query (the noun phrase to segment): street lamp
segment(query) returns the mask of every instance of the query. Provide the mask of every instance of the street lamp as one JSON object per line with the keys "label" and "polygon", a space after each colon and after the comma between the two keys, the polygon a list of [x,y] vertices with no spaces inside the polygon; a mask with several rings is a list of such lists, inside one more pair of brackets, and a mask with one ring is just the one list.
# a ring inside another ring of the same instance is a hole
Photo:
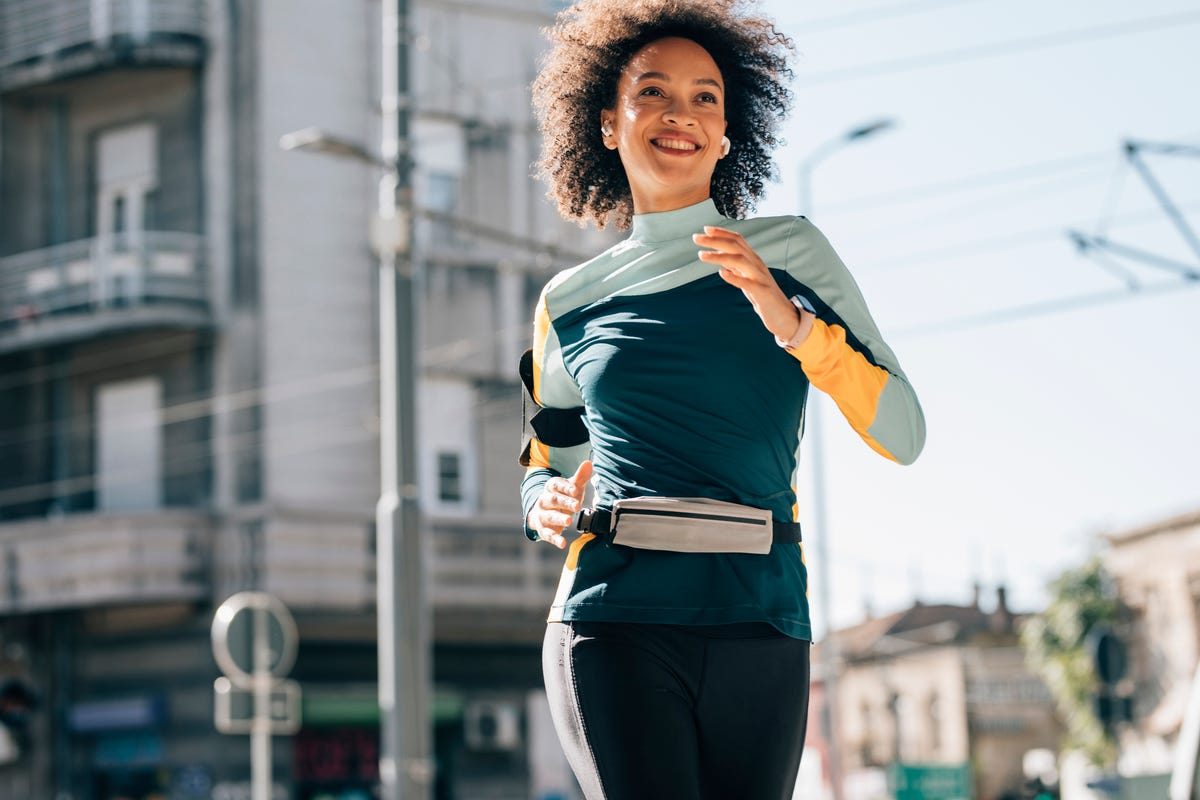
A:
{"label": "street lamp", "polygon": [[[842,775],[838,736],[840,728],[837,709],[836,647],[832,637],[831,598],[830,588],[832,572],[829,555],[825,500],[824,459],[820,418],[820,401],[815,395],[805,410],[805,431],[808,442],[807,453],[813,476],[812,518],[816,533],[815,550],[822,574],[818,579],[818,603],[822,610],[825,634],[821,649],[821,669],[824,681],[826,728],[829,739],[829,763],[833,800],[843,800]],[[894,127],[896,122],[888,117],[852,129],[817,146],[801,163],[797,171],[799,212],[812,216],[811,184],[813,168],[828,156],[844,147]]]}
{"label": "street lamp", "polygon": [[380,413],[381,494],[376,511],[376,551],[378,680],[381,723],[380,773],[381,800],[428,800],[433,779],[429,714],[430,682],[430,618],[423,586],[422,539],[419,516],[415,439],[415,369],[412,234],[411,140],[408,129],[411,110],[408,59],[408,0],[382,0],[381,93],[381,155],[376,156],[361,146],[311,128],[287,134],[279,142],[284,149],[320,152],[353,158],[384,169],[378,192],[378,211],[370,236],[379,259]]}
{"label": "street lamp", "polygon": [[345,140],[316,127],[309,127],[280,136],[279,147],[286,151],[298,150],[302,151],[323,153],[340,157],[346,157],[385,169],[391,169],[392,165],[379,156],[372,153],[359,144]]}

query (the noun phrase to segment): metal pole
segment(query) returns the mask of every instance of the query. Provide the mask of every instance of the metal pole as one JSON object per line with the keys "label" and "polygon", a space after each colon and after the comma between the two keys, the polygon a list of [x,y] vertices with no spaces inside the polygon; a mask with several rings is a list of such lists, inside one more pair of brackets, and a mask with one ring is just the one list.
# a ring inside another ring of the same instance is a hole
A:
{"label": "metal pole", "polygon": [[389,166],[379,184],[377,246],[379,251],[381,468],[381,494],[377,509],[377,592],[379,699],[381,719],[380,780],[382,800],[427,800],[433,775],[429,751],[429,625],[424,593],[415,450],[415,393],[413,272],[410,248],[412,223],[411,162],[409,130],[410,100],[408,62],[408,0],[382,0],[381,84],[382,158]]}
{"label": "metal pole", "polygon": [[272,772],[270,700],[272,677],[270,670],[270,647],[266,609],[255,604],[250,612],[253,616],[253,664],[254,710],[251,727],[251,760],[252,800],[271,800],[272,790]]}
{"label": "metal pole", "polygon": [[833,638],[831,576],[832,572],[829,554],[824,461],[820,406],[823,400],[813,395],[806,410],[806,435],[813,480],[812,518],[815,529],[815,549],[821,572],[817,586],[818,602],[821,608],[825,631],[821,649],[821,671],[823,676],[825,704],[823,711],[826,732],[829,738],[828,760],[833,800],[843,800],[842,766],[840,752],[840,718],[837,702],[837,661],[836,644]]}
{"label": "metal pole", "polygon": [[[840,726],[837,704],[837,656],[833,639],[831,580],[832,572],[829,557],[823,441],[821,427],[820,396],[814,393],[810,395],[805,411],[805,437],[813,484],[812,521],[814,528],[814,548],[821,573],[817,578],[817,599],[824,625],[824,639],[821,644],[820,664],[823,683],[824,705],[822,712],[823,727],[828,739],[828,754],[829,776],[833,800],[843,800],[842,766],[839,746]],[[834,145],[827,143],[817,149],[800,165],[798,194],[799,212],[810,217],[812,212],[811,174],[816,161],[832,150]]]}
{"label": "metal pole", "polygon": [[[811,465],[813,482],[812,521],[815,528],[815,551],[821,574],[817,578],[817,596],[825,628],[820,663],[823,679],[825,703],[822,711],[829,745],[828,752],[829,775],[833,800],[843,800],[843,777],[840,750],[840,721],[837,700],[837,681],[838,658],[836,644],[833,638],[831,577],[832,572],[829,554],[824,460],[820,405],[823,401],[813,394],[805,409],[805,437],[807,441],[807,457]],[[797,169],[799,213],[812,217],[812,171],[816,164],[841,147],[893,127],[894,121],[883,119],[848,131],[840,137],[822,143],[803,160]]]}

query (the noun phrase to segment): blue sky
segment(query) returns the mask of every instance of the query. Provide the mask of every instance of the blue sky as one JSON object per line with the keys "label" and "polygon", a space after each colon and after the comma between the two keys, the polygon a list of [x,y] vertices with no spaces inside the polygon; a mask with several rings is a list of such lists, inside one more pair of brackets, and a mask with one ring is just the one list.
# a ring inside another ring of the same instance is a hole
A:
{"label": "blue sky", "polygon": [[[1192,0],[1152,0],[1134,5],[1108,1],[883,0],[821,4],[768,0],[762,6],[797,43],[795,106],[779,157],[781,179],[758,209],[763,213],[795,213],[798,165],[815,147],[863,123],[890,116],[897,127],[829,155],[813,170],[813,220],[829,237],[858,280],[876,317],[922,398],[929,425],[928,447],[917,465],[905,469],[881,460],[860,443],[830,404],[823,407],[833,624],[857,623],[868,601],[877,613],[897,610],[917,596],[927,602],[967,602],[972,580],[1009,585],[1010,605],[1024,611],[1040,607],[1048,579],[1096,549],[1097,533],[1118,531],[1200,508],[1200,284],[1128,259],[1120,262],[1145,289],[1126,295],[1122,279],[1076,251],[1065,231],[1079,229],[1200,266],[1122,153],[1125,139],[1200,145],[1200,107],[1193,84],[1200,75],[1200,10]],[[1147,155],[1147,163],[1200,234],[1200,158]],[[955,320],[1098,293],[1114,300],[998,324],[944,325]],[[810,526],[808,550],[815,582],[827,574],[810,544],[820,534]],[[804,474],[801,502],[811,505],[811,476]]]}

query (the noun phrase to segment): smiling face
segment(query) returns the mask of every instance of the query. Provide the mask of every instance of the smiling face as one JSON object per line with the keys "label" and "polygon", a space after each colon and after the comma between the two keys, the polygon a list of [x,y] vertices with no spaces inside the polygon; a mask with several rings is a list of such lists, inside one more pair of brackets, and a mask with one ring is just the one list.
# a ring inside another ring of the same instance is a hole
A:
{"label": "smiling face", "polygon": [[602,111],[600,125],[613,131],[602,138],[606,147],[617,150],[631,187],[635,214],[678,209],[709,198],[712,174],[722,154],[722,138],[726,129],[724,83],[716,63],[705,49],[689,39],[672,37],[654,41],[635,53],[622,72],[618,82],[615,107]]}

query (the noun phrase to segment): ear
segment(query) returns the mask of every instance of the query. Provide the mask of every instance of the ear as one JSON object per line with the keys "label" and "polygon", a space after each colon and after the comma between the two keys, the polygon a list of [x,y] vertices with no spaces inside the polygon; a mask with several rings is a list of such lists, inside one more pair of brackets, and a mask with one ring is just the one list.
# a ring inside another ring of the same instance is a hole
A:
{"label": "ear", "polygon": [[[614,121],[616,116],[615,111],[607,108],[600,113],[600,125],[602,140],[605,147],[611,150],[615,150],[617,146]],[[603,133],[606,129],[610,132],[606,135]]]}

